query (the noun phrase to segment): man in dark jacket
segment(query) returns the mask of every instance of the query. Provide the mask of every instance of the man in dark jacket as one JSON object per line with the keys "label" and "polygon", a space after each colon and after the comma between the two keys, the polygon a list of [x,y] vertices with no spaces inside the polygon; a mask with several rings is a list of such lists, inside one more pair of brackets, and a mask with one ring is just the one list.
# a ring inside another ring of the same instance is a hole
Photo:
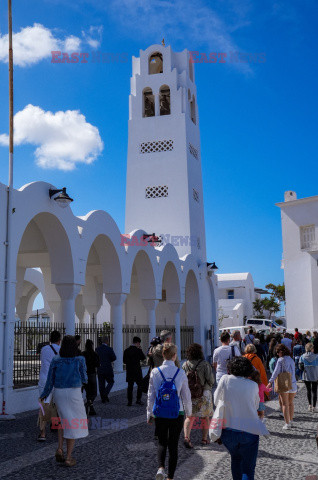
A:
{"label": "man in dark jacket", "polygon": [[102,403],[109,402],[109,398],[108,396],[114,384],[114,374],[112,364],[116,359],[116,356],[113,349],[108,345],[108,338],[103,336],[102,340],[102,344],[96,348],[96,352],[99,356],[100,364],[97,371],[98,376],[99,388]]}
{"label": "man in dark jacket", "polygon": [[140,362],[146,358],[141,348],[141,339],[138,337],[133,337],[133,344],[124,351],[123,361],[126,366],[126,380],[128,384],[127,393],[128,402],[127,406],[132,406],[133,391],[134,383],[138,384],[137,385],[137,399],[136,404],[143,405],[143,402],[141,401],[142,393],[142,381],[143,377]]}

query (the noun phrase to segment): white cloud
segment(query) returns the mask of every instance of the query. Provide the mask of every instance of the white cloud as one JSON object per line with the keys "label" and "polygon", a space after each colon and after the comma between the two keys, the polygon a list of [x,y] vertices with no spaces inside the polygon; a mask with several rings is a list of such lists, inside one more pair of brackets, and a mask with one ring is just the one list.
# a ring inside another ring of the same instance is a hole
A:
{"label": "white cloud", "polygon": [[[14,126],[15,132],[14,141],[16,145],[27,144],[36,145],[35,155],[37,165],[46,169],[57,169],[67,171],[74,170],[79,163],[91,164],[103,150],[103,144],[98,129],[94,126],[87,122],[85,116],[76,110],[60,111],[53,113],[49,111],[44,111],[40,107],[29,104],[21,111],[16,114],[14,118]],[[3,134],[0,137],[0,145],[8,145],[8,136]]]}
{"label": "white cloud", "polygon": [[74,52],[79,52],[81,44],[81,40],[77,37],[72,35],[65,39],[64,46],[64,50],[62,50],[69,53]]}
{"label": "white cloud", "polygon": [[88,31],[89,32],[82,31],[82,35],[86,43],[93,48],[96,49],[100,47],[102,39],[103,27],[101,26],[91,26]]}
{"label": "white cloud", "polygon": [[[35,23],[34,25],[23,28],[17,33],[13,33],[13,48],[14,64],[23,67],[35,64],[44,59],[51,58],[51,51],[74,52],[79,52],[83,43],[82,39],[74,35],[70,35],[64,38],[60,38],[51,30],[40,24]],[[91,27],[87,33],[82,32],[84,40],[91,48],[98,48],[101,41],[102,31],[102,27]],[[8,63],[8,35],[0,35],[0,62]]]}

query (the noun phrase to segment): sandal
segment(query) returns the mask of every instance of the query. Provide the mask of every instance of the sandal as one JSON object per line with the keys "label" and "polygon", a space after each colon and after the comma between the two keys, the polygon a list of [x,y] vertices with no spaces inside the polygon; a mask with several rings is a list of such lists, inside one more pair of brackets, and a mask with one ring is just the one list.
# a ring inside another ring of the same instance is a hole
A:
{"label": "sandal", "polygon": [[201,444],[204,445],[209,445],[211,443],[209,438],[205,439],[202,439]]}
{"label": "sandal", "polygon": [[66,460],[65,462],[65,466],[70,467],[75,466],[76,464],[76,460],[73,458],[69,459],[71,460]]}
{"label": "sandal", "polygon": [[58,448],[56,451],[55,455],[56,461],[60,463],[64,463],[65,461],[65,459],[63,451],[61,448]]}
{"label": "sandal", "polygon": [[184,440],[184,446],[189,449],[192,449],[193,447],[192,443],[191,443],[189,438],[187,437],[185,437]]}

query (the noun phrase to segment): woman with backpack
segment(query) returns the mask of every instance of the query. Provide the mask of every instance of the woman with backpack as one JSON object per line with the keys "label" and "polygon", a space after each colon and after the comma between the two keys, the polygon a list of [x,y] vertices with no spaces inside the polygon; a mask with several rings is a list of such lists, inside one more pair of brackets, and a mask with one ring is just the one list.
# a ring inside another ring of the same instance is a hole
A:
{"label": "woman with backpack", "polygon": [[208,436],[210,418],[213,413],[212,391],[212,387],[215,381],[211,366],[206,360],[205,362],[201,344],[193,343],[188,348],[186,354],[187,360],[182,367],[186,373],[192,400],[192,416],[186,419],[184,425],[184,444],[186,448],[194,448],[190,441],[190,436],[194,421],[201,421],[202,437],[202,445],[206,445],[210,443]]}
{"label": "woman with backpack", "polygon": [[[164,360],[161,366],[152,370],[149,383],[147,413],[147,422],[150,426],[155,418],[156,431],[158,436],[158,469],[155,480],[173,480],[178,458],[178,444],[185,416],[188,417],[192,415],[192,409],[191,394],[189,389],[187,376],[183,370],[176,367],[175,362],[177,355],[177,348],[174,344],[164,343],[162,353]],[[168,476],[165,475],[165,463],[167,447],[169,451]]]}

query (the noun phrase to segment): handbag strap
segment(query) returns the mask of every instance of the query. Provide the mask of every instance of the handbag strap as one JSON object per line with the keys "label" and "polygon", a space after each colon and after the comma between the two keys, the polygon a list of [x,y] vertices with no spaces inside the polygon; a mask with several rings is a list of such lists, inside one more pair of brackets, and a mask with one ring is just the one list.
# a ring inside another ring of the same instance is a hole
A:
{"label": "handbag strap", "polygon": [[56,356],[57,354],[57,353],[53,346],[52,345],[52,344],[49,345],[53,351]]}

